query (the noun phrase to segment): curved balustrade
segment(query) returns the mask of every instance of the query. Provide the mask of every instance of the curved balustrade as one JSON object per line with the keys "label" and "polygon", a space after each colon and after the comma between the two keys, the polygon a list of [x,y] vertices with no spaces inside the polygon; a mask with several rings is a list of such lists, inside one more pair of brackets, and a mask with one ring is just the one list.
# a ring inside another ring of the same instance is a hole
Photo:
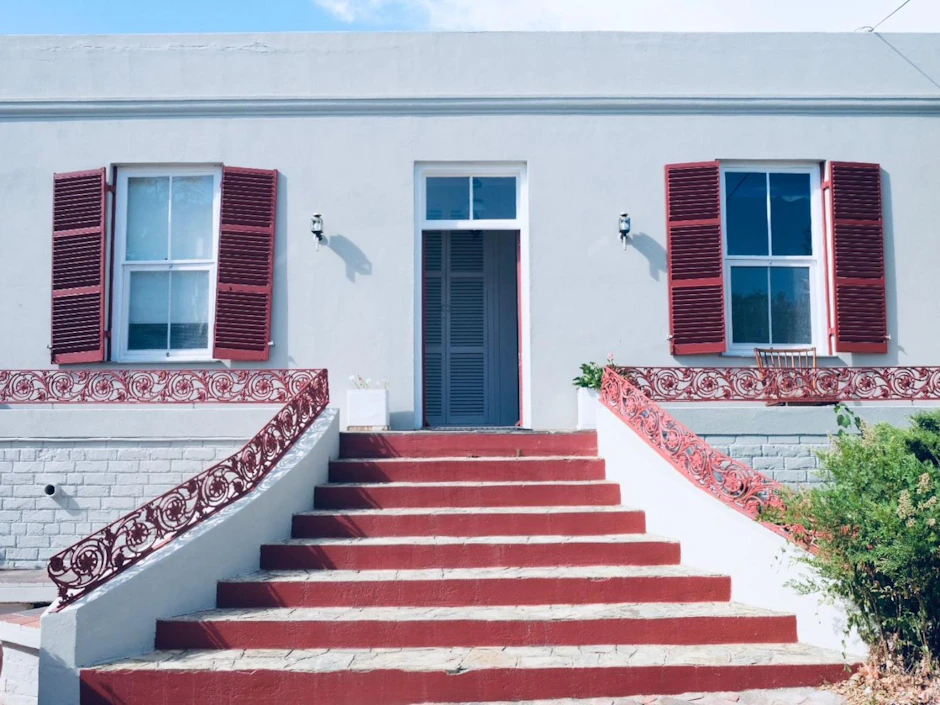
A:
{"label": "curved balustrade", "polygon": [[[61,375],[86,373],[54,373],[44,378],[38,373],[0,373],[0,383],[8,395],[11,384],[27,385],[18,387],[25,394],[28,385],[41,385],[32,389],[47,389],[41,401],[50,401],[50,396],[65,397],[74,403],[76,394],[94,402],[127,402],[127,394],[140,403],[153,403],[166,393],[180,397],[175,401],[231,401],[266,402],[286,400],[286,404],[244,447],[233,455],[55,555],[49,560],[48,573],[58,588],[58,610],[82,597],[252,491],[275,466],[320,415],[329,403],[328,375],[326,370],[255,371],[235,372],[193,371],[164,373],[135,370],[116,373],[95,371],[73,383],[57,382]],[[135,380],[147,379],[148,375],[159,380],[151,386],[141,386]],[[113,379],[120,380],[120,384],[106,389]]]}
{"label": "curved balustrade", "polygon": [[[602,403],[623,421],[670,464],[694,484],[737,511],[759,522],[761,513],[772,507],[779,509],[784,507],[780,494],[783,486],[746,465],[718,451],[674,418],[649,397],[645,388],[636,385],[629,375],[632,368],[624,368],[624,375],[614,368],[607,368],[604,372],[600,397]],[[811,548],[811,538],[802,526],[780,526],[764,522],[765,526],[805,548]]]}

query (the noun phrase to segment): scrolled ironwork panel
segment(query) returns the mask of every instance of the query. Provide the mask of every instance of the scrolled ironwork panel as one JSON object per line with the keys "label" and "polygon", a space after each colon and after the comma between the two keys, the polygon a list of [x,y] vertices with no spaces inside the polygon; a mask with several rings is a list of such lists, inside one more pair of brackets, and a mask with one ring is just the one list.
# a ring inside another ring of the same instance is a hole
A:
{"label": "scrolled ironwork panel", "polygon": [[[601,401],[606,406],[677,470],[698,487],[739,512],[759,522],[761,513],[766,509],[784,507],[780,492],[783,486],[750,467],[718,451],[674,418],[650,398],[649,388],[637,386],[629,376],[629,368],[624,377],[615,368],[606,368],[602,382]],[[812,548],[812,539],[804,528],[799,526],[779,526],[764,523],[766,527],[805,548]],[[728,387],[718,386],[709,388],[708,394]]]}
{"label": "scrolled ironwork panel", "polygon": [[659,402],[694,402],[717,401],[757,402],[915,401],[940,401],[940,367],[862,367],[760,370],[755,367],[621,367],[616,371],[650,399]]}
{"label": "scrolled ironwork panel", "polygon": [[219,395],[253,395],[269,399],[288,389],[292,394],[283,408],[241,449],[231,456],[55,555],[49,560],[48,573],[58,588],[58,609],[74,602],[230,504],[250,493],[277,464],[329,404],[328,378],[326,370],[302,370],[287,376],[264,377],[253,374],[223,378],[214,374],[201,379],[204,386],[185,389],[209,389],[208,383],[222,384],[213,393],[217,399]]}
{"label": "scrolled ironwork panel", "polygon": [[241,403],[285,403],[313,379],[317,371],[302,369],[202,370],[97,369],[93,370],[0,370],[0,404],[95,404]]}

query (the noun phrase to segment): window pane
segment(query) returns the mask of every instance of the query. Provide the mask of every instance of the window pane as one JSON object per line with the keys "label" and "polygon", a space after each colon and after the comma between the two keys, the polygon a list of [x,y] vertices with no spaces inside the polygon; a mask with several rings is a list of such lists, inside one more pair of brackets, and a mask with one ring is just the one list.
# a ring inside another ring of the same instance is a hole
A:
{"label": "window pane", "polygon": [[473,219],[515,219],[517,210],[516,205],[516,177],[481,177],[473,179]]}
{"label": "window pane", "polygon": [[768,267],[731,267],[731,305],[733,344],[766,344],[770,341],[768,314]]}
{"label": "window pane", "polygon": [[153,260],[166,260],[168,255],[167,249],[168,241],[167,237],[169,208],[169,177],[133,177],[128,179],[127,212],[126,259],[130,261]]}
{"label": "window pane", "polygon": [[170,306],[170,349],[204,349],[208,347],[208,327],[209,275],[207,271],[178,271],[171,274],[172,280]]}
{"label": "window pane", "polygon": [[169,272],[138,272],[130,272],[128,343],[128,350],[165,350],[167,346],[169,290]]}
{"label": "window pane", "polygon": [[469,220],[470,190],[470,179],[466,177],[436,177],[428,178],[426,183],[427,191],[427,220]]}
{"label": "window pane", "polygon": [[767,197],[766,173],[752,173],[726,172],[725,176],[726,214],[728,233],[728,255],[768,255]]}
{"label": "window pane", "polygon": [[808,344],[812,343],[809,268],[803,267],[773,267],[770,272],[771,294],[772,343],[777,344]]}
{"label": "window pane", "polygon": [[212,176],[187,176],[172,178],[171,256],[174,260],[183,259],[203,259],[212,259],[213,224],[213,186],[214,180]]}
{"label": "window pane", "polygon": [[770,174],[772,253],[779,256],[794,255],[812,255],[811,199],[809,174]]}

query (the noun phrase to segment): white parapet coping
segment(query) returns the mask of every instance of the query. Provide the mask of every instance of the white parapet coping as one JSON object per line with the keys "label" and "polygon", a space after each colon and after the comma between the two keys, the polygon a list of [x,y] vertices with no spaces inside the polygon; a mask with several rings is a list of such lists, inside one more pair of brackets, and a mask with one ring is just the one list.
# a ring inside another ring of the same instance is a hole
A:
{"label": "white parapet coping", "polygon": [[682,563],[693,567],[732,576],[732,601],[797,615],[798,639],[803,643],[853,654],[865,654],[865,647],[856,634],[848,634],[846,607],[830,602],[815,594],[802,595],[787,584],[804,576],[807,567],[794,560],[802,550],[759,523],[727,506],[685,477],[610,410],[598,401],[597,424],[599,453],[606,461],[608,479],[620,483],[627,502],[646,511],[647,529],[650,533],[675,538],[681,542]]}
{"label": "white parapet coping", "polygon": [[339,413],[328,408],[262,482],[247,495],[80,600],[58,612],[48,611],[42,617],[39,675],[39,701],[41,705],[79,705],[79,669],[108,661],[154,650],[156,621],[160,619],[215,607],[217,581],[258,569],[260,545],[289,538],[293,514],[312,508],[315,487],[327,481],[329,459],[337,458],[339,447]]}

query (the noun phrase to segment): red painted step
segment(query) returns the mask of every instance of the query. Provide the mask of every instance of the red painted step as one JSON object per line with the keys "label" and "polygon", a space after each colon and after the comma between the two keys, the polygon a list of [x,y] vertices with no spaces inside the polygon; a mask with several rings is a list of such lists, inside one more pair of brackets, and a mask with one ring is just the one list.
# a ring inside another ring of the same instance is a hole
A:
{"label": "red painted step", "polygon": [[350,570],[414,570],[442,568],[573,566],[660,565],[676,565],[680,559],[680,543],[638,535],[614,536],[615,541],[605,541],[591,537],[580,537],[576,540],[559,537],[545,537],[537,543],[521,537],[514,541],[511,537],[485,537],[481,539],[448,538],[356,539],[297,539],[287,543],[263,545],[261,551],[261,566],[263,570],[319,569]]}
{"label": "red painted step", "polygon": [[428,507],[461,507],[564,506],[614,505],[620,504],[620,488],[618,484],[601,482],[568,483],[544,483],[412,484],[396,483],[392,484],[326,485],[315,489],[315,506],[320,509],[345,509]]}
{"label": "red painted step", "polygon": [[[593,604],[577,610],[570,606],[553,607],[471,608],[452,609],[446,615],[410,614],[408,609],[372,609],[351,619],[347,610],[272,610],[262,619],[240,620],[240,610],[233,615],[218,611],[187,619],[159,620],[155,640],[157,649],[262,649],[425,648],[436,647],[593,645],[601,634],[605,642],[625,644],[669,644],[795,643],[797,635],[795,616],[750,612],[726,605],[679,605],[624,606],[619,610]],[[663,617],[665,606],[678,616]],[[564,618],[576,612],[577,619]]]}
{"label": "red painted step", "polygon": [[[843,663],[761,665],[689,664],[669,666],[568,668],[477,668],[466,671],[379,669],[365,671],[341,670],[318,672],[280,669],[269,654],[257,666],[247,663],[244,670],[197,668],[192,670],[175,668],[85,669],[81,671],[81,705],[152,705],[156,702],[178,705],[203,705],[208,702],[241,702],[256,705],[312,704],[347,705],[411,705],[424,702],[450,703],[506,701],[526,701],[567,698],[574,694],[580,698],[623,697],[648,693],[673,694],[687,692],[746,690],[791,687],[842,680],[847,676]],[[168,695],[155,701],[154,694]]]}
{"label": "red painted step", "polygon": [[340,456],[344,458],[416,458],[584,456],[597,456],[597,441],[595,432],[563,432],[555,433],[533,432],[431,432],[423,431],[398,433],[345,433],[340,435]]}
{"label": "red painted step", "polygon": [[317,578],[328,577],[319,572],[309,577],[314,579],[294,580],[273,573],[268,579],[219,582],[217,590],[217,603],[220,608],[280,607],[418,606],[434,607],[611,603],[622,602],[717,602],[731,600],[731,582],[728,576],[705,574],[678,568],[624,568],[617,571],[586,569],[537,570],[507,571],[475,570],[479,577],[458,576],[444,572],[443,576],[407,579],[394,572],[378,573],[373,579],[363,580],[362,575],[338,576],[326,581]]}
{"label": "red painted step", "polygon": [[645,532],[645,515],[642,511],[623,509],[598,511],[601,507],[570,509],[564,506],[525,512],[520,508],[513,508],[503,511],[481,509],[476,511],[462,510],[346,510],[322,511],[300,514],[293,517],[293,537],[298,538],[328,538],[431,536],[500,536],[555,535],[560,536],[607,535]]}
{"label": "red painted step", "polygon": [[605,480],[604,460],[597,458],[487,458],[483,459],[417,459],[351,460],[334,461],[330,464],[329,479],[331,483],[439,482],[535,482],[572,480],[576,481]]}

